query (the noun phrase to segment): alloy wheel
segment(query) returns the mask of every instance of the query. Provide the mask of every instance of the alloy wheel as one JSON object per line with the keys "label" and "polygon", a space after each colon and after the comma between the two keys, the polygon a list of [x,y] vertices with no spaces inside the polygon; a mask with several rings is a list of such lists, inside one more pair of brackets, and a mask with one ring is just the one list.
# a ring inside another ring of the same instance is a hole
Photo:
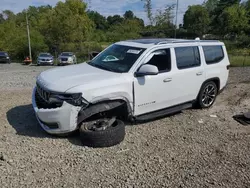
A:
{"label": "alloy wheel", "polygon": [[209,107],[210,106],[214,103],[217,93],[217,91],[213,84],[210,84],[206,86],[203,92],[202,97],[202,102],[205,107]]}

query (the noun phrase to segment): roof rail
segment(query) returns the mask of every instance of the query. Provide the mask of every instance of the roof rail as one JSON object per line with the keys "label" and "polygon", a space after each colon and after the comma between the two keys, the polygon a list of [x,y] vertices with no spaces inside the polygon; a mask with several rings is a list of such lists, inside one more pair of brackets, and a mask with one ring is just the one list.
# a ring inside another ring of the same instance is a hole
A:
{"label": "roof rail", "polygon": [[200,40],[198,39],[194,40],[190,40],[182,39],[184,40],[180,39],[174,39],[176,40],[162,41],[155,44],[158,45],[164,44],[177,43],[189,43],[193,42],[197,43],[204,42],[221,42],[218,40]]}

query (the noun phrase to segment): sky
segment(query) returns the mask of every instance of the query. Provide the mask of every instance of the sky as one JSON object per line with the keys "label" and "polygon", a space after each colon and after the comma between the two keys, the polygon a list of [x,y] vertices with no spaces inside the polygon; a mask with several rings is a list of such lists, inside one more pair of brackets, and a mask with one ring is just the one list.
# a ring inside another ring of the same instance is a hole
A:
{"label": "sky", "polygon": [[[143,7],[143,2],[140,0],[85,0],[85,2],[90,2],[89,4],[89,8],[98,12],[105,16],[113,15],[116,14],[123,15],[126,10],[132,10],[135,14],[138,17],[142,18],[147,24],[148,22],[147,17]],[[21,11],[29,6],[52,5],[54,7],[59,0],[0,0],[0,11],[8,9],[9,10],[11,10],[16,13]],[[201,4],[205,1],[203,0],[179,0],[178,20],[178,24],[182,23],[183,17],[183,16],[189,5]],[[155,12],[159,9],[163,9],[165,6],[170,5],[176,4],[176,0],[152,0],[153,12]]]}

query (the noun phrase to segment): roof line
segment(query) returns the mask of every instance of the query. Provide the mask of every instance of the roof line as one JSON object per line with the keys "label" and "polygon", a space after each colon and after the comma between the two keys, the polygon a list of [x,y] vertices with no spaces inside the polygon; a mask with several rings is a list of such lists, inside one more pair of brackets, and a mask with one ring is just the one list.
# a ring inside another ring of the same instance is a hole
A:
{"label": "roof line", "polygon": [[217,40],[182,40],[178,41],[162,41],[154,44],[158,45],[163,44],[178,43],[186,43],[195,42],[197,43],[202,42],[200,43],[207,42],[221,42]]}
{"label": "roof line", "polygon": [[146,44],[157,45],[163,44],[180,43],[189,43],[193,42],[197,43],[210,42],[221,42],[218,40],[201,40],[198,38],[197,38],[193,40],[187,39],[183,39],[167,38],[141,38],[139,39],[135,39],[122,41],[125,42],[130,42]]}

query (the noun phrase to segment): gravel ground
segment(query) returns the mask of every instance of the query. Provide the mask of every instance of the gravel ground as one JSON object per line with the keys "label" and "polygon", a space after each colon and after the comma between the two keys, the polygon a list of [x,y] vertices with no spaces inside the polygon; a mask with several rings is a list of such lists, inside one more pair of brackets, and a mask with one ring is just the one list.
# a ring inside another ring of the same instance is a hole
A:
{"label": "gravel ground", "polygon": [[[89,188],[96,187],[223,187],[238,188],[250,187],[250,126],[244,126],[239,124],[232,119],[233,115],[250,110],[250,68],[231,68],[229,83],[225,91],[219,96],[214,106],[207,110],[187,110],[182,113],[144,124],[126,127],[126,139],[119,145],[111,148],[97,149],[82,147],[77,134],[67,138],[58,138],[47,135],[39,126],[34,116],[31,104],[31,96],[32,88],[35,82],[35,77],[42,71],[52,67],[45,67],[25,66],[17,64],[0,65],[0,183],[1,187],[85,187]],[[214,114],[218,117],[209,117]]]}

